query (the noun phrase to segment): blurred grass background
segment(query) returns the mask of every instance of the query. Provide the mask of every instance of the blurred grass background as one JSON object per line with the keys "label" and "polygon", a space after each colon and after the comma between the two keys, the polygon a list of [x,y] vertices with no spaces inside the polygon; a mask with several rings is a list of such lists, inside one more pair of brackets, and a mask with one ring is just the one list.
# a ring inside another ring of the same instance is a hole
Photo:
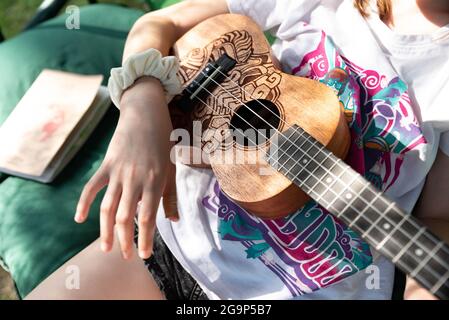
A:
{"label": "blurred grass background", "polygon": [[[22,31],[25,26],[31,19],[34,15],[37,9],[43,1],[41,0],[0,0],[0,28],[3,34],[6,39],[13,37]],[[0,267],[0,300],[13,300],[18,299],[13,282],[8,273]],[[113,3],[141,9],[147,11],[149,10],[149,7],[144,0],[99,0],[98,3]],[[67,5],[76,5],[81,6],[89,4],[87,0],[70,0]],[[64,10],[60,12],[65,12]]]}
{"label": "blurred grass background", "polygon": [[[44,0],[0,0],[0,27],[6,39],[11,37],[21,32],[24,27],[33,16],[39,6]],[[146,0],[98,0],[97,3],[110,3],[119,4],[142,9],[147,11],[149,8],[145,1]],[[88,0],[70,0],[67,5],[76,5],[80,6],[88,4]]]}

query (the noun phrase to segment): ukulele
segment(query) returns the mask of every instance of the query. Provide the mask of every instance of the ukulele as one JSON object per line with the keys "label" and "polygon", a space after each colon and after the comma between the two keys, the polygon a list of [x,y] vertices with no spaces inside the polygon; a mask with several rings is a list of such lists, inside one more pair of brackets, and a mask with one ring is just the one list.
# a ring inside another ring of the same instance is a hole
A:
{"label": "ukulele", "polygon": [[[187,130],[189,140],[177,144],[182,151],[181,160],[191,165],[211,167],[223,192],[250,213],[261,218],[279,218],[295,212],[311,198],[359,234],[363,239],[407,274],[440,299],[449,299],[449,246],[428,230],[343,161],[350,146],[349,128],[335,92],[327,86],[316,81],[283,73],[271,54],[270,47],[256,23],[247,17],[227,13],[203,21],[177,41],[172,50],[180,60],[179,76],[183,84],[183,92],[171,100],[169,107],[173,128]],[[195,156],[201,160],[195,162]]]}

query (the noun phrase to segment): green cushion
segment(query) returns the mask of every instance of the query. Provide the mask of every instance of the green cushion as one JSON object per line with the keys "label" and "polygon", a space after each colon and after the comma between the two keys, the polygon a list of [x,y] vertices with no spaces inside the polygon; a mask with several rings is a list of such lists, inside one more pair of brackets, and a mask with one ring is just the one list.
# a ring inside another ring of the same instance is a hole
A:
{"label": "green cushion", "polygon": [[180,2],[180,0],[146,0],[146,1],[149,5],[152,11],[153,10],[157,10],[173,4]]}
{"label": "green cushion", "polygon": [[[93,206],[90,219],[84,225],[77,225],[73,220],[74,211],[81,189],[101,162],[118,118],[118,111],[112,107],[79,153],[54,182],[47,185],[3,175],[0,180],[0,258],[11,273],[21,296],[25,296],[48,275],[98,237],[98,213],[100,196]],[[81,25],[79,30],[69,30],[65,28],[66,15],[62,15],[12,39],[0,44],[0,124],[3,122],[43,68],[51,68],[86,74],[104,74],[106,83],[111,67],[120,65],[125,40],[128,32],[134,22],[144,12],[112,5],[91,5],[81,8]]]}

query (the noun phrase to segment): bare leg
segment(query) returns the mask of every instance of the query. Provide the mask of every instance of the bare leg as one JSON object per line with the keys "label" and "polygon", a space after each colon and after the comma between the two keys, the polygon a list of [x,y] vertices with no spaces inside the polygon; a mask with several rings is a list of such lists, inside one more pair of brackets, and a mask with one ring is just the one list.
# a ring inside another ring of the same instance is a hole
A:
{"label": "bare leg", "polygon": [[[151,274],[144,265],[143,261],[139,258],[135,249],[131,260],[124,260],[121,256],[119,244],[115,243],[111,252],[107,253],[103,253],[100,249],[100,243],[98,239],[63,265],[46,279],[29,294],[26,298],[31,300],[42,299],[56,299],[60,300],[69,299],[103,299],[164,299],[164,296],[159,289]],[[73,283],[77,288],[77,283],[72,281],[79,269],[79,289],[74,289]]]}

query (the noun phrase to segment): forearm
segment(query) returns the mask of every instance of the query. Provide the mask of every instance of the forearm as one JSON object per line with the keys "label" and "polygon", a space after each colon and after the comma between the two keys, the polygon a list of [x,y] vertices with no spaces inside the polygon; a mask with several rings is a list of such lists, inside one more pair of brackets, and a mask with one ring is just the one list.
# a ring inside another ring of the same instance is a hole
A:
{"label": "forearm", "polygon": [[160,51],[165,57],[177,38],[177,32],[176,27],[171,20],[163,16],[157,15],[145,15],[135,23],[129,34],[125,45],[123,57],[123,62],[131,55],[144,51],[151,48],[154,48]]}
{"label": "forearm", "polygon": [[[138,19],[131,29],[126,42],[122,59],[123,63],[132,55],[153,48],[159,50],[163,56],[167,56],[170,49],[178,37],[178,31],[173,21],[160,12],[156,11],[145,15]],[[156,79],[149,77],[143,77],[137,80],[133,85],[123,92],[121,100],[121,108],[122,114],[128,109],[127,106],[132,105],[132,109],[143,117],[148,106],[146,102],[163,95],[163,89]],[[162,108],[153,113],[148,115],[160,114],[163,109],[163,104],[154,104],[153,107],[158,106]]]}
{"label": "forearm", "polygon": [[[170,49],[178,37],[178,31],[173,21],[156,10],[156,12],[145,15],[136,21],[128,36],[125,46],[123,56],[123,63],[132,55],[153,48],[159,50],[163,56],[167,56]],[[127,106],[132,106],[133,113],[140,114],[143,118],[148,112],[148,102],[159,96],[163,96],[163,88],[157,79],[149,77],[142,77],[136,81],[133,85],[123,92],[121,100],[121,108],[122,114],[128,109]],[[159,110],[151,110],[148,116],[164,113],[164,104],[152,104],[152,108],[159,107]]]}
{"label": "forearm", "polygon": [[419,219],[425,226],[435,234],[438,236],[447,243],[449,243],[449,220],[441,218],[422,218],[420,219]]}
{"label": "forearm", "polygon": [[[213,1],[205,0],[187,0],[167,8],[149,13],[139,18],[132,28],[129,34],[125,45],[123,57],[123,62],[134,54],[142,52],[151,48],[159,50],[164,57],[169,54],[170,49],[179,38],[198,23],[210,17],[227,12],[227,5],[225,0],[217,0]],[[140,81],[136,81],[133,85],[123,92],[120,103],[122,112],[126,109],[128,105],[132,105],[133,109],[137,109],[137,105],[141,105],[141,109],[148,107],[148,102],[152,100],[150,96],[158,97],[163,95],[163,90],[162,86],[149,77],[143,77]]]}
{"label": "forearm", "polygon": [[150,48],[158,49],[163,55],[167,55],[170,49],[176,41],[185,33],[201,21],[219,14],[227,13],[228,11],[226,0],[187,0],[161,10],[155,11],[142,16],[134,25],[129,34],[126,43],[123,58],[125,61],[130,55],[144,51]]}
{"label": "forearm", "polygon": [[[419,220],[430,230],[449,244],[449,199],[447,195],[449,191],[449,159],[442,151],[439,151],[431,170],[428,175],[419,200],[414,210],[413,214]],[[406,285],[405,296],[407,299],[431,297],[429,293],[420,288],[415,281],[408,277]]]}

